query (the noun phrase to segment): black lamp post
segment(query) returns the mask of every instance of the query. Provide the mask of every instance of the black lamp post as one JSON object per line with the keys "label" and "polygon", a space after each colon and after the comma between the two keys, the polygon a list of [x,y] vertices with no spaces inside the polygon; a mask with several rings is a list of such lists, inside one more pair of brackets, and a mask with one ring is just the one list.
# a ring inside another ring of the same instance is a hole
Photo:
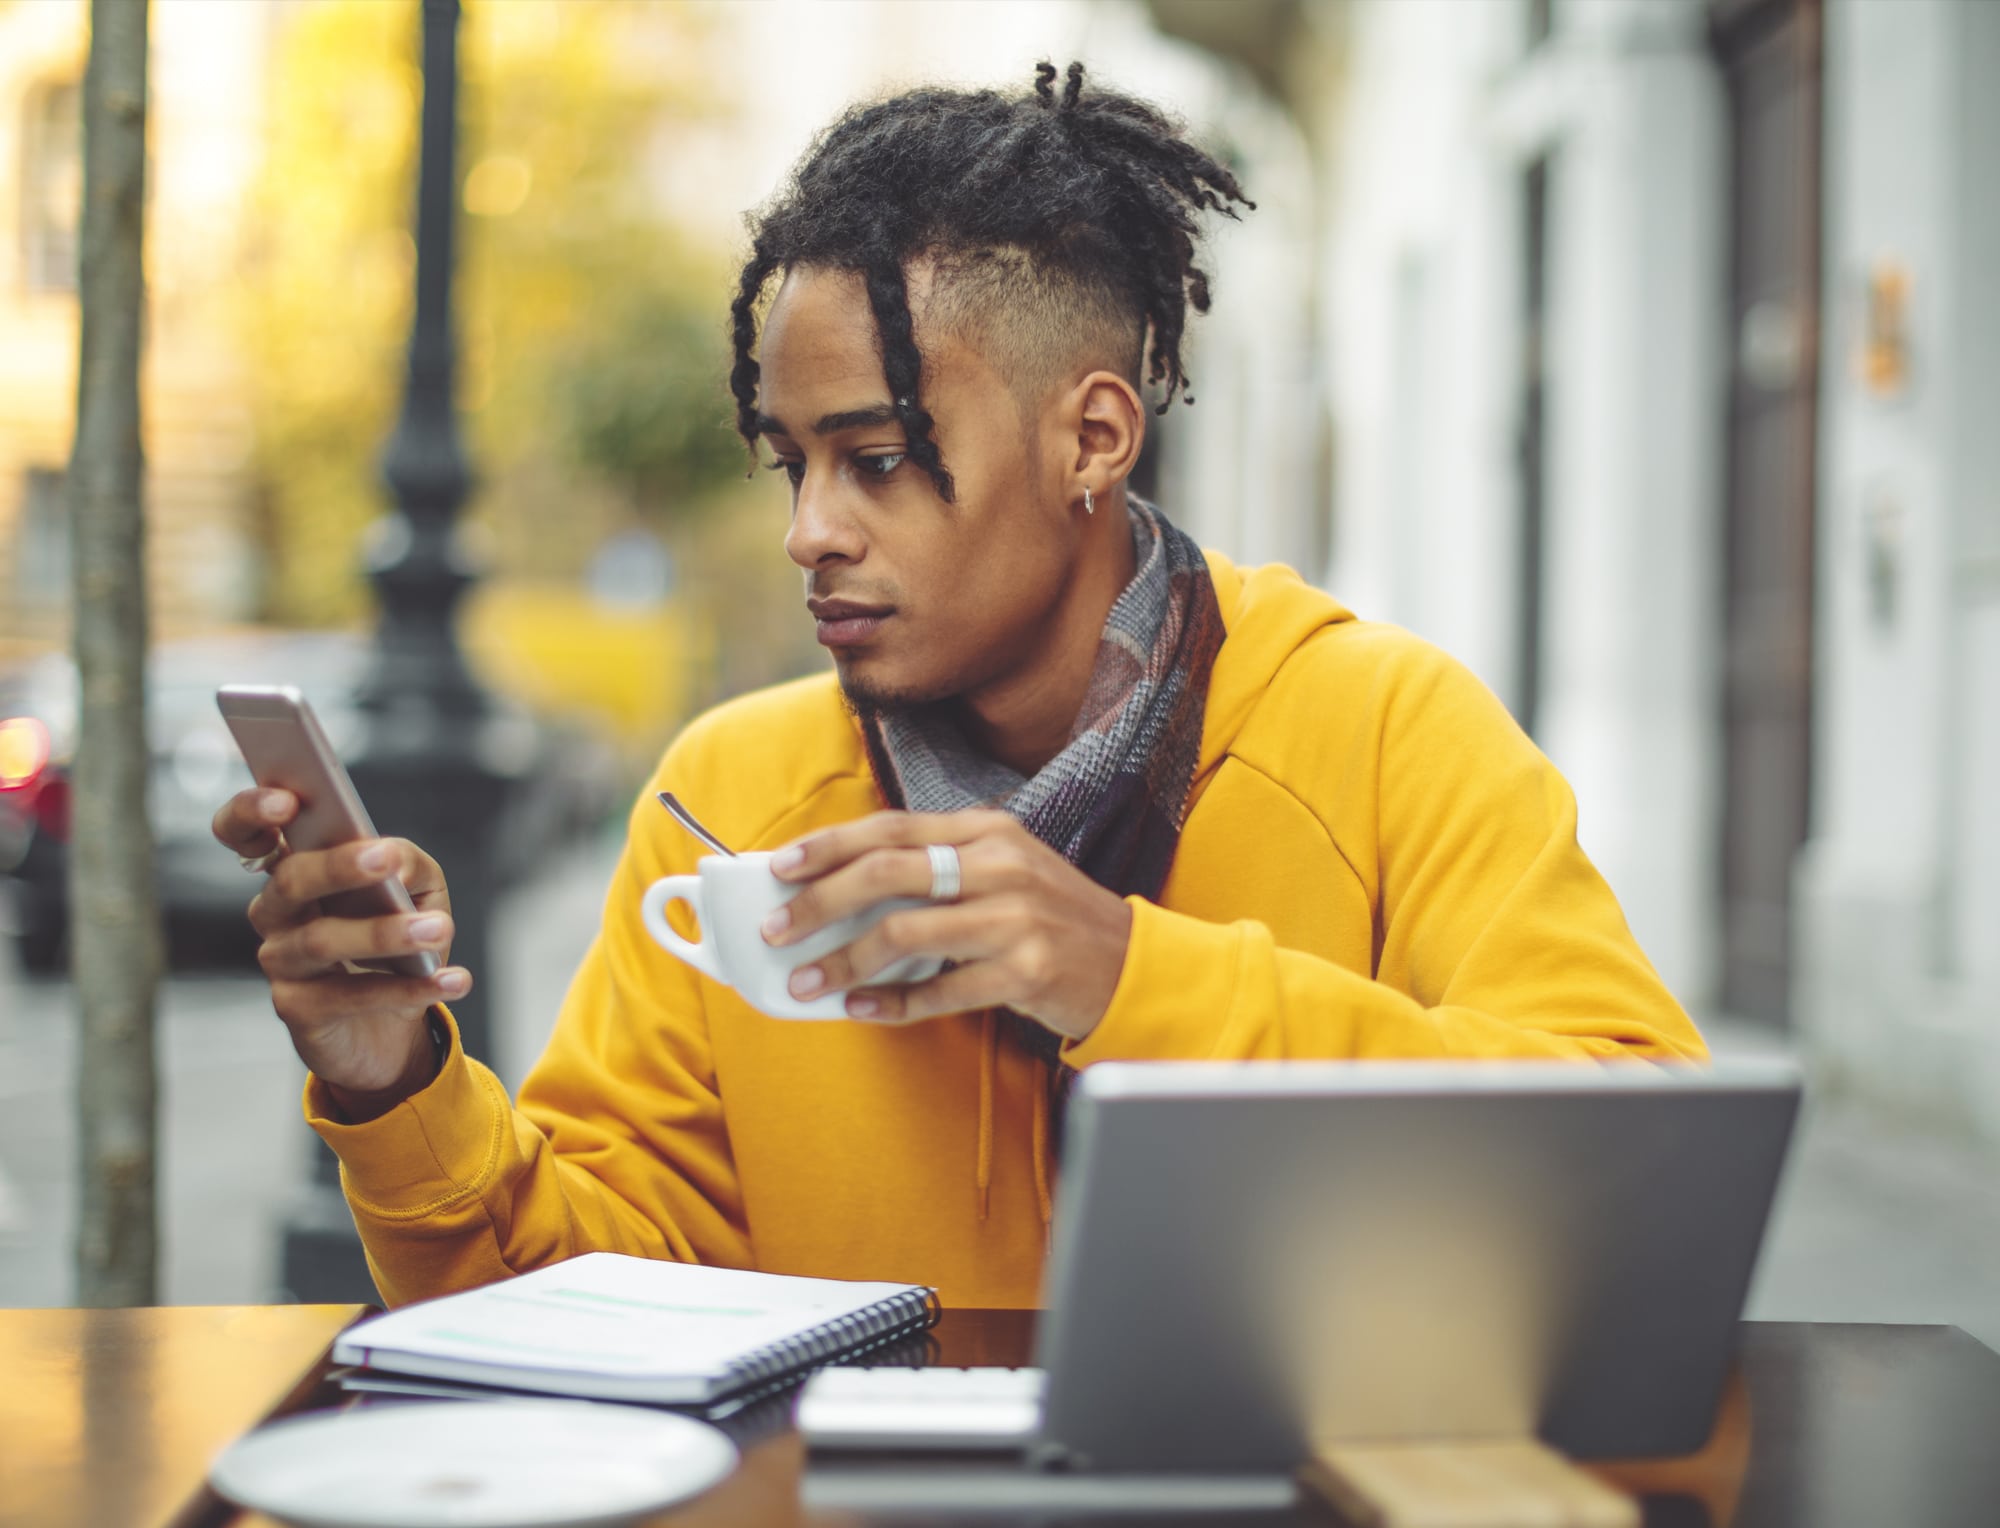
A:
{"label": "black lamp post", "polygon": [[[512,776],[493,761],[503,722],[468,670],[454,635],[454,608],[475,576],[460,551],[454,522],[473,485],[452,401],[456,342],[451,314],[457,178],[455,169],[457,0],[422,0],[423,90],[416,231],[416,299],[402,412],[381,464],[395,507],[377,526],[366,561],[381,607],[373,652],[357,699],[367,726],[351,774],[380,831],[418,841],[442,864],[449,882],[456,933],[450,959],[474,972],[475,991],[452,1005],[468,1053],[489,1057],[492,973],[487,949],[494,861],[493,840]],[[317,1303],[373,1299],[374,1293],[330,1150],[317,1149],[312,1181],[285,1218],[281,1282],[293,1299]]]}

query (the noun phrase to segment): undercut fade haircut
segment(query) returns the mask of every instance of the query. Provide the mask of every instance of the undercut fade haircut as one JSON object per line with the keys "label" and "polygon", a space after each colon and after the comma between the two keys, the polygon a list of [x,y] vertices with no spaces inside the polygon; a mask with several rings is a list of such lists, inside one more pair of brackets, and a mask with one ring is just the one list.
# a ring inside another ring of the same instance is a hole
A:
{"label": "undercut fade haircut", "polygon": [[926,336],[965,336],[998,365],[1023,409],[1079,359],[1164,387],[1163,413],[1177,394],[1194,401],[1181,353],[1187,310],[1210,308],[1209,276],[1194,262],[1202,212],[1254,208],[1229,169],[1187,140],[1181,127],[1155,107],[1124,94],[1084,88],[1084,66],[1071,62],[1059,93],[1055,66],[1043,62],[1031,92],[926,88],[848,110],[816,143],[779,197],[751,219],[752,247],[731,306],[734,359],[731,380],[739,431],[754,450],[758,434],[757,307],[772,276],[799,266],[849,271],[862,276],[879,337],[884,373],[910,455],[948,503],[954,492],[924,405],[923,358],[916,341],[908,281],[912,264],[927,266],[921,303]]}

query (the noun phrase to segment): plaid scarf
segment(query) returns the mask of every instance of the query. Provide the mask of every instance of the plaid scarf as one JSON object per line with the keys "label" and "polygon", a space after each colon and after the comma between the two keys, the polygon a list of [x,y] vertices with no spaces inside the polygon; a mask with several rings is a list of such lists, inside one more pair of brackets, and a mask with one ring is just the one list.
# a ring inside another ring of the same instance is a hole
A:
{"label": "plaid scarf", "polygon": [[[974,751],[942,704],[891,713],[865,709],[861,717],[870,763],[890,807],[940,813],[977,806],[1000,807],[1094,881],[1120,896],[1156,897],[1165,881],[1183,825],[1200,744],[1210,673],[1225,634],[1212,580],[1199,546],[1145,501],[1128,496],[1137,571],[1110,610],[1085,698],[1064,749],[1031,779]],[[1003,1017],[1017,1039],[1056,1070],[1058,1090],[1066,1090],[1068,1069],[1057,1064],[1060,1037],[1017,1014]]]}

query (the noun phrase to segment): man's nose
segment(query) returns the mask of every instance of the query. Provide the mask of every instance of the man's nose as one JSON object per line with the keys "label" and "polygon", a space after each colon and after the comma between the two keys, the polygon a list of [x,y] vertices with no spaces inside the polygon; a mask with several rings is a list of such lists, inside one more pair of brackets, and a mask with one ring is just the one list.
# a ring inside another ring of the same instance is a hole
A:
{"label": "man's nose", "polygon": [[855,517],[842,502],[836,486],[821,473],[808,469],[798,488],[785,545],[788,557],[808,572],[830,560],[860,561],[865,546]]}

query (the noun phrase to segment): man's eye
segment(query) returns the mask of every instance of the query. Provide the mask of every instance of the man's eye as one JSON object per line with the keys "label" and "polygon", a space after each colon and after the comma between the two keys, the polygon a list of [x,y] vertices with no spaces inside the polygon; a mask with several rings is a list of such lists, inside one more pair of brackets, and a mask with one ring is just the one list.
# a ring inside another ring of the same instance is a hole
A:
{"label": "man's eye", "polygon": [[766,464],[766,470],[783,472],[794,487],[801,485],[805,464],[801,461],[781,460]]}
{"label": "man's eye", "polygon": [[906,458],[906,453],[888,453],[890,454],[861,456],[856,459],[863,475],[878,478],[887,478]]}

